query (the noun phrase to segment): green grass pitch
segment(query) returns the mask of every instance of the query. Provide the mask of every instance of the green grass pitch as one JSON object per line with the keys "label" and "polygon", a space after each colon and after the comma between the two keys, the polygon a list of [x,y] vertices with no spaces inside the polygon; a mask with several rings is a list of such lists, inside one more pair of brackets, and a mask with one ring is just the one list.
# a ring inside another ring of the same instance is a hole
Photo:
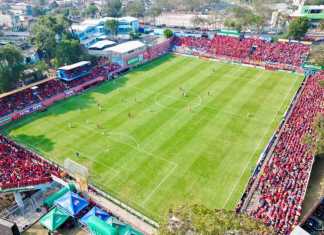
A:
{"label": "green grass pitch", "polygon": [[[109,193],[155,220],[160,221],[170,207],[187,202],[202,203],[211,208],[222,208],[233,209],[240,197],[257,160],[282,118],[294,94],[302,82],[302,76],[284,72],[275,72],[244,66],[203,60],[196,58],[172,55],[170,54],[133,70],[117,80],[105,83],[82,94],[57,103],[44,112],[35,113],[9,125],[4,129],[3,133],[48,158],[62,164],[65,158],[70,158],[88,167],[91,175],[90,181],[103,190]],[[76,152],[81,154],[78,158]]]}

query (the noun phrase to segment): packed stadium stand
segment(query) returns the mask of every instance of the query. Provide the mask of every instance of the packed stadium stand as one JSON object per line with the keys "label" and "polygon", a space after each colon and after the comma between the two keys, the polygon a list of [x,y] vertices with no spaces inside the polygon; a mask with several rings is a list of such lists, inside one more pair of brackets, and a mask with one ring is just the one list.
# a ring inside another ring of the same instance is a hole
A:
{"label": "packed stadium stand", "polygon": [[[294,226],[298,224],[303,202],[311,172],[313,163],[313,153],[309,150],[309,146],[305,141],[305,137],[309,136],[314,138],[313,135],[312,125],[317,115],[324,112],[322,103],[324,99],[324,89],[320,87],[319,81],[324,79],[324,73],[320,72],[315,75],[308,78],[304,87],[300,95],[296,100],[293,108],[285,123],[279,131],[278,138],[273,150],[267,157],[264,164],[259,173],[250,183],[248,189],[253,196],[251,197],[246,210],[252,216],[263,221],[268,225],[273,226],[276,230],[282,234],[288,234]],[[241,210],[242,203],[238,206]]]}
{"label": "packed stadium stand", "polygon": [[36,90],[33,90],[33,88],[29,88],[11,95],[4,97],[0,99],[0,117],[13,112],[21,110],[29,106],[40,102],[40,101],[48,99],[71,88],[75,87],[100,76],[103,76],[108,73],[119,69],[119,66],[114,64],[107,64],[93,69],[91,74],[78,79],[67,82],[56,79],[50,80],[38,85]]}
{"label": "packed stadium stand", "polygon": [[20,187],[42,184],[51,181],[51,174],[59,176],[61,171],[56,167],[43,160],[33,153],[17,145],[13,142],[9,140],[2,136],[0,136],[0,153],[1,157],[0,162],[0,185],[1,189]]}
{"label": "packed stadium stand", "polygon": [[[51,181],[51,174],[59,176],[59,169],[51,165],[40,158],[36,155],[2,136],[0,136],[0,153],[1,157],[0,162],[0,188],[4,189],[37,185]],[[100,64],[100,66],[96,67],[92,70],[91,74],[81,78],[69,82],[65,82],[57,79],[50,80],[38,85],[36,90],[31,88],[26,89],[0,99],[0,117],[23,109],[29,106],[48,99],[69,89],[94,79],[100,76],[104,76],[108,73],[119,69],[119,65],[109,64]]]}
{"label": "packed stadium stand", "polygon": [[293,66],[300,66],[309,53],[309,46],[299,43],[281,43],[283,42],[272,43],[256,38],[246,38],[242,39],[235,37],[222,36],[216,35],[213,39],[192,37],[177,37],[175,40],[175,45],[183,47],[188,47],[197,51],[205,53],[211,56],[224,56],[241,60],[248,59],[256,61],[260,61],[270,63],[276,63],[285,64]]}
{"label": "packed stadium stand", "polygon": [[[313,156],[304,140],[305,135],[312,134],[312,125],[317,113],[324,112],[322,103],[324,99],[324,89],[319,86],[319,80],[324,80],[324,72],[319,72],[313,76],[307,78],[294,101],[284,123],[277,132],[273,148],[263,160],[259,162],[258,171],[251,179],[241,201],[238,206],[237,210],[247,212],[254,217],[275,228],[278,233],[288,234],[298,222],[301,212],[301,207],[307,187],[313,163]],[[240,38],[217,35],[213,39],[190,37],[175,37],[174,44],[179,47],[186,47],[199,54],[203,53],[213,56],[223,56],[244,61],[248,60],[261,61],[267,63],[278,63],[298,67],[302,65],[310,50],[309,46],[299,43],[272,43],[254,38]],[[26,185],[32,185],[50,181],[50,174],[60,175],[60,170],[41,159],[36,155],[24,149],[4,137],[0,136],[0,185],[1,189]],[[63,92],[111,72],[117,71],[120,67],[115,64],[102,64],[92,70],[91,74],[71,81],[51,80],[38,86],[37,92],[30,88],[0,99],[0,116],[3,116],[50,98]],[[161,53],[153,50],[147,52],[146,57],[155,57]]]}

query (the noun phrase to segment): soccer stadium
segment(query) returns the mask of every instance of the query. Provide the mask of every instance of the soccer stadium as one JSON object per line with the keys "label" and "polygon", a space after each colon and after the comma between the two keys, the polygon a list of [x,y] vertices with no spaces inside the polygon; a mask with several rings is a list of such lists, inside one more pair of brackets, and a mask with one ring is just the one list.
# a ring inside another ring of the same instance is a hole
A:
{"label": "soccer stadium", "polygon": [[[100,222],[87,214],[93,212],[92,206],[106,211],[101,219],[115,216],[131,226],[133,233],[118,233],[123,234],[149,234],[151,230],[147,230],[135,222],[95,200],[97,194],[113,203],[156,229],[172,206],[185,203],[200,203],[209,208],[227,209],[246,213],[267,225],[273,227],[278,234],[288,234],[298,225],[314,159],[314,154],[305,140],[306,135],[313,138],[313,125],[318,113],[323,112],[324,91],[319,82],[324,79],[324,73],[317,68],[305,64],[310,48],[308,43],[287,41],[269,42],[257,37],[239,37],[228,35],[217,34],[209,38],[199,36],[177,35],[156,44],[139,44],[137,49],[114,51],[111,60],[103,58],[95,65],[85,61],[59,68],[56,76],[37,84],[3,96],[0,100],[1,129],[0,144],[0,186],[2,192],[22,192],[56,182],[75,183],[82,192],[89,192],[89,198],[82,198],[67,186],[61,188],[55,202],[47,198],[45,205],[49,208],[56,207],[49,213],[63,213],[65,220],[72,217],[95,234],[109,234],[98,232]],[[77,211],[64,208],[69,200],[78,200],[80,207]],[[41,223],[46,227],[50,214],[41,218]]]}

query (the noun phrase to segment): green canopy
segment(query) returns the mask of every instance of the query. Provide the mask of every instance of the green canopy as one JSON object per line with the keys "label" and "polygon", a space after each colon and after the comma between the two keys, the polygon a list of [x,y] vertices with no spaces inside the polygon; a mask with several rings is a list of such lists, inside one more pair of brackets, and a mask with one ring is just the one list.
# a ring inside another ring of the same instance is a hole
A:
{"label": "green canopy", "polygon": [[108,224],[102,220],[97,217],[93,215],[93,216],[90,217],[87,222],[87,225],[92,235],[118,235],[117,229],[112,226],[113,225]]}
{"label": "green canopy", "polygon": [[69,217],[70,216],[63,211],[58,208],[55,207],[54,209],[49,212],[44,216],[41,218],[40,223],[41,225],[45,226],[48,230],[53,231],[57,230]]}
{"label": "green canopy", "polygon": [[142,233],[134,229],[129,225],[124,225],[126,226],[120,226],[119,231],[118,229],[119,235],[143,235]]}
{"label": "green canopy", "polygon": [[61,197],[62,196],[69,191],[75,191],[75,185],[73,184],[69,184],[68,186],[64,187],[58,191],[54,193],[49,196],[43,201],[43,205],[48,207],[52,207],[54,203],[54,201],[55,201]]}

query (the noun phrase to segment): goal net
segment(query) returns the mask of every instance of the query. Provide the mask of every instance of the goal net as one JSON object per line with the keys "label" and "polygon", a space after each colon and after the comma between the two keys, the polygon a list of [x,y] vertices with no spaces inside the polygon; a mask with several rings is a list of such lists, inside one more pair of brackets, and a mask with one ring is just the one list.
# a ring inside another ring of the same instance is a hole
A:
{"label": "goal net", "polygon": [[81,192],[86,192],[88,189],[88,181],[89,173],[88,168],[68,158],[64,160],[64,167],[67,172],[68,173],[76,179],[76,182],[77,186]]}

